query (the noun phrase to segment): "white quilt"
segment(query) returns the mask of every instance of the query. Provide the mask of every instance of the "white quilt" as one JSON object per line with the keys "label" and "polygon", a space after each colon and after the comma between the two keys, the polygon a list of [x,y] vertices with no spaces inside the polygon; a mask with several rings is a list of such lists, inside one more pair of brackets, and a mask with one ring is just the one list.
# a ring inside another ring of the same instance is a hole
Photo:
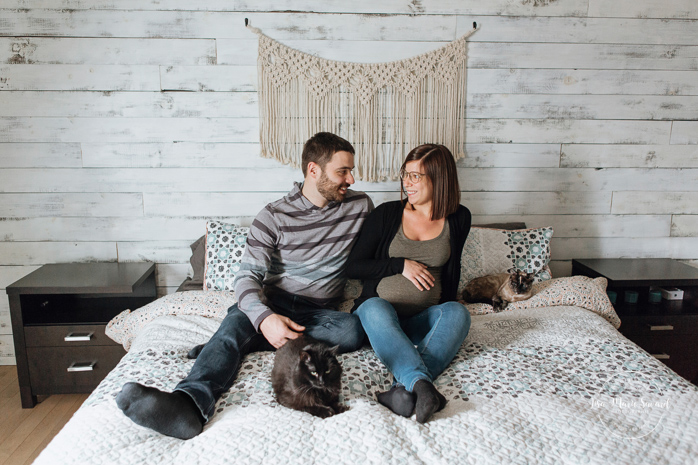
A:
{"label": "white quilt", "polygon": [[117,407],[114,398],[125,382],[136,381],[170,391],[194,364],[184,356],[193,345],[207,340],[217,327],[219,320],[193,315],[159,317],[145,325],[134,340],[128,353],[36,460],[36,465],[77,464],[313,464],[583,464],[629,463],[664,464],[694,463],[698,461],[698,390],[622,336],[601,316],[576,306],[556,306],[473,316],[472,330],[455,359],[435,384],[450,402],[425,425],[395,415],[375,401],[375,393],[390,388],[391,377],[370,348],[340,356],[344,368],[342,398],[349,411],[324,420],[277,405],[269,382],[274,353],[256,353],[245,358],[235,385],[218,401],[216,413],[201,435],[187,441],[166,437],[130,422]]}

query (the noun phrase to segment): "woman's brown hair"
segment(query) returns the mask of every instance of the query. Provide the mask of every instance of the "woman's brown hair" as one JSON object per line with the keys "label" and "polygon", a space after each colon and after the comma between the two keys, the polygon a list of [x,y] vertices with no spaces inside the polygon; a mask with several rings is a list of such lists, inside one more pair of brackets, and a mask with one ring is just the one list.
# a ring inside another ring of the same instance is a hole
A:
{"label": "woman's brown hair", "polygon": [[[433,144],[423,144],[410,151],[402,165],[401,171],[405,170],[406,164],[412,161],[420,161],[422,170],[430,180],[432,184],[432,203],[431,220],[444,218],[456,211],[460,203],[460,190],[455,160],[449,149],[443,145]],[[401,199],[404,192],[404,184],[401,183]]]}

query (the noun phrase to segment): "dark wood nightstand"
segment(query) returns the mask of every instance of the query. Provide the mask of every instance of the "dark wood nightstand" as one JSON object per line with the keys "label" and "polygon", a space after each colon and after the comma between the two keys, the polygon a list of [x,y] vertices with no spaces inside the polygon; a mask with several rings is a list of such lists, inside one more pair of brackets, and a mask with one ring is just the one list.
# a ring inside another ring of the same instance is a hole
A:
{"label": "dark wood nightstand", "polygon": [[[614,307],[621,320],[620,332],[688,380],[698,385],[698,269],[671,259],[582,259],[572,261],[572,274],[593,277],[602,276],[608,278],[608,290],[617,292],[617,299]],[[684,291],[683,300],[661,300],[657,303],[650,302],[649,295],[651,287],[677,287]],[[634,291],[638,293],[637,303],[625,303],[625,291]]]}
{"label": "dark wood nightstand", "polygon": [[81,264],[59,264],[45,265],[6,288],[9,299],[22,408],[30,408],[37,404],[37,395],[90,393],[125,354],[123,348],[105,336],[106,322],[125,309],[136,309],[156,299],[155,263],[86,263]]}

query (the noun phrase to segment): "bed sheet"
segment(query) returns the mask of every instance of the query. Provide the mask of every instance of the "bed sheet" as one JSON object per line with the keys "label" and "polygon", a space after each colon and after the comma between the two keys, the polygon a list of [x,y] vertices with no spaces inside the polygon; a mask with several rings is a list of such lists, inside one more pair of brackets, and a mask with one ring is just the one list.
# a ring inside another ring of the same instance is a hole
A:
{"label": "bed sheet", "polygon": [[280,406],[274,399],[270,379],[274,353],[266,352],[247,355],[234,385],[217,403],[216,413],[200,435],[188,441],[169,438],[130,422],[117,407],[114,398],[125,382],[136,381],[170,391],[194,364],[184,357],[191,346],[208,340],[220,321],[196,315],[160,316],[144,325],[131,344],[131,349],[42,453],[35,464],[219,464],[223,463],[308,464],[393,464],[636,463],[659,464],[695,463],[698,456],[698,389],[619,334],[612,324],[601,316],[575,305],[510,310],[499,314],[473,315],[471,331],[453,362],[434,383],[449,401],[445,409],[424,425],[396,415],[374,401],[376,393],[390,388],[391,377],[370,348],[339,356],[344,370],[341,400],[350,408],[347,412],[324,420]]}

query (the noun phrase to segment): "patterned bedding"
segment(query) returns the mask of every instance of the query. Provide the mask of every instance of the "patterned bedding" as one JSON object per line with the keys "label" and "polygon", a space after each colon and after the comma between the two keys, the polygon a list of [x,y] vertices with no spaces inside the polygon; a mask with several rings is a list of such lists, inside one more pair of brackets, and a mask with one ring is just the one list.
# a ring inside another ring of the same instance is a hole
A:
{"label": "patterned bedding", "polygon": [[309,464],[393,464],[634,463],[661,464],[696,463],[698,456],[698,389],[620,335],[606,317],[576,305],[557,305],[534,308],[514,308],[498,314],[473,315],[471,331],[452,364],[434,383],[450,402],[425,425],[395,415],[375,401],[375,393],[390,388],[391,377],[369,347],[340,357],[344,369],[342,400],[350,408],[347,412],[324,420],[282,407],[274,399],[270,379],[274,353],[256,353],[245,358],[235,385],[218,401],[216,414],[200,435],[188,441],[165,437],[131,422],[118,409],[113,398],[126,381],[136,381],[170,391],[194,364],[184,356],[193,345],[206,341],[218,326],[219,320],[185,311],[144,319],[130,342],[130,351],[41,454],[35,464],[218,464],[222,463]]}

